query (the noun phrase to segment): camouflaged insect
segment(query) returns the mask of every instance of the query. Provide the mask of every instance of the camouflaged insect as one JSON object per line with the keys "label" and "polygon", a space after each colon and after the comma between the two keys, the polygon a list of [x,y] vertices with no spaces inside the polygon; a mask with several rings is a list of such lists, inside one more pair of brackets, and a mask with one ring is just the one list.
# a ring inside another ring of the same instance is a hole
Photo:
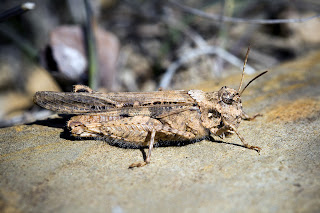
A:
{"label": "camouflaged insect", "polygon": [[250,120],[257,116],[250,117],[245,114],[242,108],[241,98],[241,94],[249,84],[257,78],[266,73],[266,71],[255,77],[241,90],[243,79],[245,66],[249,51],[248,49],[243,69],[240,85],[238,90],[233,89],[225,86],[218,91],[214,92],[206,92],[199,90],[192,90],[186,91],[182,90],[166,91],[144,92],[113,92],[103,93],[94,91],[88,87],[81,85],[74,85],[74,92],[57,92],[43,91],[37,92],[34,96],[34,102],[40,106],[59,113],[70,114],[78,114],[68,121],[67,125],[73,135],[79,137],[101,137],[112,140],[120,141],[124,143],[142,147],[149,146],[149,151],[144,161],[132,164],[129,168],[136,167],[140,167],[150,163],[151,152],[155,144],[160,141],[169,141],[173,142],[187,141],[201,139],[210,135],[222,137],[227,133],[236,133],[246,148],[260,151],[259,147],[247,144],[243,137],[239,134],[238,129],[241,120],[245,119]]}

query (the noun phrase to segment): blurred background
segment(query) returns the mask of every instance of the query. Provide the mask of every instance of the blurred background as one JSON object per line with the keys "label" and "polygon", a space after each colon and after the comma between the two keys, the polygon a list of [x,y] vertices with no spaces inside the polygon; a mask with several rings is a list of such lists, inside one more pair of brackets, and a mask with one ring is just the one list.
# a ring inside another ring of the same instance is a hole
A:
{"label": "blurred background", "polygon": [[[39,0],[32,1],[35,5],[34,9],[11,17],[4,17],[0,22],[0,127],[29,122],[46,117],[49,112],[41,111],[32,103],[32,97],[36,91],[72,91],[73,84],[85,84],[97,90],[110,91],[153,91],[159,89],[187,89],[211,79],[213,83],[219,85],[219,79],[236,73],[240,76],[247,48],[251,45],[251,50],[246,68],[247,74],[263,71],[289,60],[294,60],[320,48],[320,20],[317,16],[320,12],[320,2],[316,0],[293,1],[287,0],[191,0],[184,1],[156,0]],[[15,8],[26,1],[2,0],[0,13]]]}

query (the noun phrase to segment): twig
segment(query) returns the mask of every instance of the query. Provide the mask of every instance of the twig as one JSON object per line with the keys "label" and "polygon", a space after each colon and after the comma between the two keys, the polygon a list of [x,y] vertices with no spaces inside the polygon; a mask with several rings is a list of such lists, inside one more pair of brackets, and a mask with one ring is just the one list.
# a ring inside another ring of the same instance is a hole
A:
{"label": "twig", "polygon": [[[230,15],[232,14],[234,9],[232,5],[234,4],[234,0],[225,0],[220,2],[221,6],[221,13],[218,15],[221,17],[219,22],[217,25],[218,28],[217,37],[216,43],[220,45],[218,46],[224,49],[225,49],[226,44],[229,36],[228,31],[229,27],[230,29],[230,24],[222,22],[222,18],[225,14]],[[218,57],[217,56],[216,61],[214,68],[212,69],[212,73],[213,71],[219,75],[222,73],[223,68],[224,64],[224,60],[222,58]]]}
{"label": "twig", "polygon": [[222,21],[223,22],[242,23],[257,24],[270,24],[291,23],[299,23],[306,22],[312,19],[319,18],[320,14],[315,15],[310,17],[294,19],[251,19],[237,18],[231,17],[212,14],[201,11],[201,10],[190,7],[183,5],[178,2],[174,0],[169,0],[170,3],[175,6],[181,9],[185,12],[186,12],[205,18],[213,20],[218,22]]}
{"label": "twig", "polygon": [[35,8],[35,3],[31,2],[27,2],[20,5],[9,9],[5,11],[0,14],[0,22],[2,22],[6,20],[11,17],[19,15],[24,13]]}
{"label": "twig", "polygon": [[47,118],[53,114],[52,111],[46,110],[40,110],[42,111],[32,112],[26,112],[21,115],[18,115],[13,117],[9,119],[0,119],[0,128],[8,127],[11,126],[15,125],[31,123],[36,121],[38,120],[42,120]]}
{"label": "twig", "polygon": [[[167,10],[167,14],[168,15],[164,16],[163,21],[173,28],[180,31],[188,37],[193,41],[196,47],[196,49],[201,49],[202,47],[206,47],[209,46],[208,42],[199,34],[187,25],[180,20],[175,18],[175,17],[171,12],[171,10]],[[214,67],[212,59],[211,59],[207,61],[209,67]]]}
{"label": "twig", "polygon": [[[185,63],[192,59],[194,59],[203,55],[211,54],[215,54],[219,56],[228,62],[238,67],[242,67],[242,60],[239,59],[235,56],[223,49],[219,47],[215,46],[205,46],[207,47],[202,47],[189,52],[176,61],[170,65],[161,79],[159,87],[163,88],[167,88],[169,85],[174,74],[179,67]],[[255,69],[248,65],[246,67],[246,72],[247,74],[251,74],[255,72]]]}
{"label": "twig", "polygon": [[84,0],[85,7],[86,13],[86,25],[85,23],[87,46],[88,51],[89,75],[89,83],[88,83],[91,88],[95,90],[98,89],[99,85],[98,78],[98,64],[97,55],[96,40],[94,31],[95,27],[95,20],[90,3],[88,0]]}
{"label": "twig", "polygon": [[0,28],[0,34],[4,36],[12,41],[30,57],[30,58],[35,59],[38,57],[38,51],[34,48],[30,42],[31,41],[26,40],[24,36],[19,33],[15,32],[13,28],[9,26],[8,27],[6,23],[3,23]]}

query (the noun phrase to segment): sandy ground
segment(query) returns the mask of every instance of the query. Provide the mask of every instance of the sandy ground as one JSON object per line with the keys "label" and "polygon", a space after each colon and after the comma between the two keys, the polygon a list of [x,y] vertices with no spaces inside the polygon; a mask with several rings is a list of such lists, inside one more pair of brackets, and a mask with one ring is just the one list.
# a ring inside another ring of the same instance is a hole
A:
{"label": "sandy ground", "polygon": [[[237,144],[242,144],[236,135],[215,141],[204,141],[182,146],[160,147],[153,150],[151,164],[141,168],[127,169],[131,163],[142,160],[142,152],[138,149],[125,149],[112,146],[101,140],[72,140],[63,128],[67,120],[53,118],[31,124],[0,129],[0,212],[111,212],[115,213],[130,212],[282,212],[320,212],[320,206],[320,52],[316,52],[296,61],[284,64],[271,70],[268,74],[256,81],[243,95],[244,108],[250,114],[261,112],[265,115],[253,121],[243,121],[239,130],[248,142],[262,148],[260,155]],[[227,82],[236,82],[240,75],[223,80],[220,86],[227,85],[238,87]],[[204,90],[218,90],[207,86]]]}

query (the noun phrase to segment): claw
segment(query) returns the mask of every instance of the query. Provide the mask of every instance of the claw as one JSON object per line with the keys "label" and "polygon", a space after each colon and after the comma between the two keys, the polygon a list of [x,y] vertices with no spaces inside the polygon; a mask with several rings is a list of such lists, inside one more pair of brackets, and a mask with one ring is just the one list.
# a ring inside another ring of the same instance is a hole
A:
{"label": "claw", "polygon": [[245,147],[249,149],[250,149],[257,151],[260,155],[261,148],[257,146],[246,145]]}

